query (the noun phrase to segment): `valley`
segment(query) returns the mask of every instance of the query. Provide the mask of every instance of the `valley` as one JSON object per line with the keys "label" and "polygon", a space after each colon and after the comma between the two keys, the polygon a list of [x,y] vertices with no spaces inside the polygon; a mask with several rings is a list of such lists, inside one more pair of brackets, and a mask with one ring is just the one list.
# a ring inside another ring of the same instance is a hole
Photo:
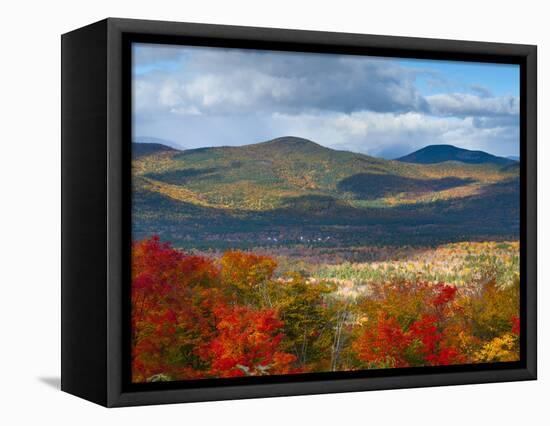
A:
{"label": "valley", "polygon": [[[134,240],[155,234],[184,249],[208,249],[272,247],[285,246],[346,247],[361,245],[433,245],[456,241],[513,240],[519,236],[519,163],[512,160],[486,155],[475,163],[452,161],[425,164],[386,160],[352,152],[331,150],[306,139],[285,137],[267,142],[237,147],[204,148],[181,151],[158,144],[137,144],[133,161],[134,211],[133,222]],[[435,159],[441,159],[441,149],[435,148]]]}

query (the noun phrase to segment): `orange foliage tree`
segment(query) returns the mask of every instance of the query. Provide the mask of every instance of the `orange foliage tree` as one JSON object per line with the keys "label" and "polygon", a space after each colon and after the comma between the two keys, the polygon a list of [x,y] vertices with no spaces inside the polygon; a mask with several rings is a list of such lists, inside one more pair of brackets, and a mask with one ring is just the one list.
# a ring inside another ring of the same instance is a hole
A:
{"label": "orange foliage tree", "polygon": [[216,328],[218,332],[214,338],[200,349],[201,355],[211,363],[211,375],[222,377],[231,377],[249,375],[282,374],[293,372],[292,365],[296,358],[295,356],[278,350],[283,336],[281,332],[283,324],[277,317],[276,311],[271,310],[257,310],[241,306],[229,306],[224,303],[214,308],[213,312],[216,319]]}
{"label": "orange foliage tree", "polygon": [[272,303],[269,296],[268,286],[277,265],[275,261],[270,257],[237,251],[226,251],[220,260],[221,266],[221,278],[225,288],[228,290],[228,297],[236,297],[238,301],[245,304],[261,305],[271,307]]}
{"label": "orange foliage tree", "polygon": [[365,302],[365,311],[371,315],[367,320],[366,325],[352,346],[356,356],[363,365],[372,368],[406,367],[413,366],[458,364],[467,361],[456,346],[453,324],[459,309],[453,304],[457,291],[454,286],[439,284],[434,286],[421,282],[419,283],[401,283],[392,287],[385,286],[377,289],[379,298],[371,298]]}
{"label": "orange foliage tree", "polygon": [[[224,289],[224,281],[235,272],[240,271],[241,275],[236,276],[236,285],[254,285],[253,279],[261,282],[273,273],[274,262],[259,258],[251,258],[236,252],[231,253],[231,262],[222,262],[222,270],[211,260],[200,256],[189,256],[160,241],[158,236],[132,244],[132,371],[134,383],[150,380],[176,380],[212,377],[227,377],[246,374],[281,373],[290,372],[294,356],[279,350],[282,324],[278,319],[275,311],[267,309],[255,309],[245,306],[235,306],[233,300]],[[239,270],[238,265],[248,265],[248,269]]]}

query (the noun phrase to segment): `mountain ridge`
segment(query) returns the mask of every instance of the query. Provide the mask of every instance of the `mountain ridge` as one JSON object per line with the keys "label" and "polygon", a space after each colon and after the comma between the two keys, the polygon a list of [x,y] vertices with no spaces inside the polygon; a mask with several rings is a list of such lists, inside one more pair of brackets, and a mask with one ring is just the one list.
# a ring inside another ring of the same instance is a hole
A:
{"label": "mountain ridge", "polygon": [[501,164],[474,164],[460,163],[416,164],[372,157],[365,154],[330,149],[307,139],[291,136],[287,136],[250,145],[199,148],[180,151],[157,145],[151,147],[151,154],[163,153],[162,157],[150,156],[135,157],[137,166],[134,171],[137,180],[154,191],[161,191],[179,200],[233,210],[267,210],[280,207],[290,199],[307,196],[330,196],[349,204],[368,206],[375,204],[390,206],[396,203],[406,204],[477,193],[481,186],[515,175],[515,167],[503,171]]}
{"label": "mountain ridge", "polygon": [[187,150],[185,151],[189,154],[196,152],[204,152],[220,150],[249,151],[251,150],[259,153],[259,152],[265,151],[270,154],[274,151],[287,154],[299,152],[303,153],[308,152],[323,152],[338,151],[333,149],[325,147],[315,142],[308,139],[294,136],[284,136],[265,141],[242,145],[227,145],[193,148]]}
{"label": "mountain ridge", "polygon": [[411,153],[396,159],[396,161],[418,164],[434,164],[449,161],[457,161],[469,164],[482,164],[491,163],[505,166],[511,164],[515,161],[504,157],[495,156],[484,151],[463,149],[452,145],[442,144],[429,145]]}

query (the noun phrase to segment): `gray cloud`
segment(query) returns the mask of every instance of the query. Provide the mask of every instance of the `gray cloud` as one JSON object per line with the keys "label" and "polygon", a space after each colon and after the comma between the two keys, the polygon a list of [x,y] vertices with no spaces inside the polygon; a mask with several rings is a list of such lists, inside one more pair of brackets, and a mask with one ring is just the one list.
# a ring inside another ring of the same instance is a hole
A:
{"label": "gray cloud", "polygon": [[[286,135],[302,136],[332,148],[350,150],[393,159],[430,144],[446,143],[470,149],[482,149],[498,155],[517,154],[519,146],[519,101],[515,96],[493,96],[482,84],[468,87],[473,93],[450,93],[441,87],[441,93],[423,96],[417,87],[417,78],[422,74],[434,91],[435,83],[442,85],[446,77],[437,75],[434,71],[403,66],[391,59],[238,50],[170,47],[136,49],[135,63],[142,70],[134,76],[134,135],[158,137],[174,141],[176,145],[188,148],[219,145],[243,145]],[[160,63],[169,63],[170,67],[156,66]]]}
{"label": "gray cloud", "polygon": [[430,107],[430,111],[436,115],[457,116],[514,116],[519,114],[519,99],[513,96],[485,97],[464,93],[446,93],[427,96],[426,99]]}
{"label": "gray cloud", "polygon": [[[392,61],[384,59],[344,56],[331,56],[316,54],[300,54],[222,49],[215,51],[198,49],[186,49],[190,52],[180,72],[154,72],[138,77],[136,81],[137,106],[158,107],[174,113],[189,114],[238,114],[254,112],[287,112],[309,110],[351,112],[361,110],[404,112],[427,110],[428,105],[415,86],[415,72],[400,66]],[[162,57],[174,53],[170,51],[159,53]],[[139,103],[139,99],[145,99],[145,104]]]}

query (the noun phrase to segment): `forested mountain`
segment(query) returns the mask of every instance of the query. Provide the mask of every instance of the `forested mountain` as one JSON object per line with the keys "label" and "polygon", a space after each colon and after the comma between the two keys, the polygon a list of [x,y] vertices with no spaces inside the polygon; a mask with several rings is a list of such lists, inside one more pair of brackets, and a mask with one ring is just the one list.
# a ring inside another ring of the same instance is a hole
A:
{"label": "forested mountain", "polygon": [[[359,241],[380,244],[402,239],[414,244],[482,237],[515,237],[518,231],[519,187],[519,169],[514,161],[474,151],[469,155],[457,148],[443,150],[456,153],[444,162],[427,161],[426,151],[420,156],[426,164],[386,160],[352,152],[332,150],[307,139],[292,137],[283,137],[269,141],[236,147],[219,147],[192,149],[181,151],[155,144],[139,144],[139,155],[134,155],[134,231],[136,235],[165,234],[179,244],[193,246],[197,244],[216,246],[227,244],[299,243],[305,239],[325,244],[351,244]],[[424,149],[439,152],[439,145]]]}
{"label": "forested mountain", "polygon": [[402,162],[424,164],[431,164],[449,161],[456,161],[471,164],[488,164],[507,165],[512,164],[516,161],[509,158],[495,156],[482,151],[474,151],[460,148],[450,145],[430,145],[396,160]]}

